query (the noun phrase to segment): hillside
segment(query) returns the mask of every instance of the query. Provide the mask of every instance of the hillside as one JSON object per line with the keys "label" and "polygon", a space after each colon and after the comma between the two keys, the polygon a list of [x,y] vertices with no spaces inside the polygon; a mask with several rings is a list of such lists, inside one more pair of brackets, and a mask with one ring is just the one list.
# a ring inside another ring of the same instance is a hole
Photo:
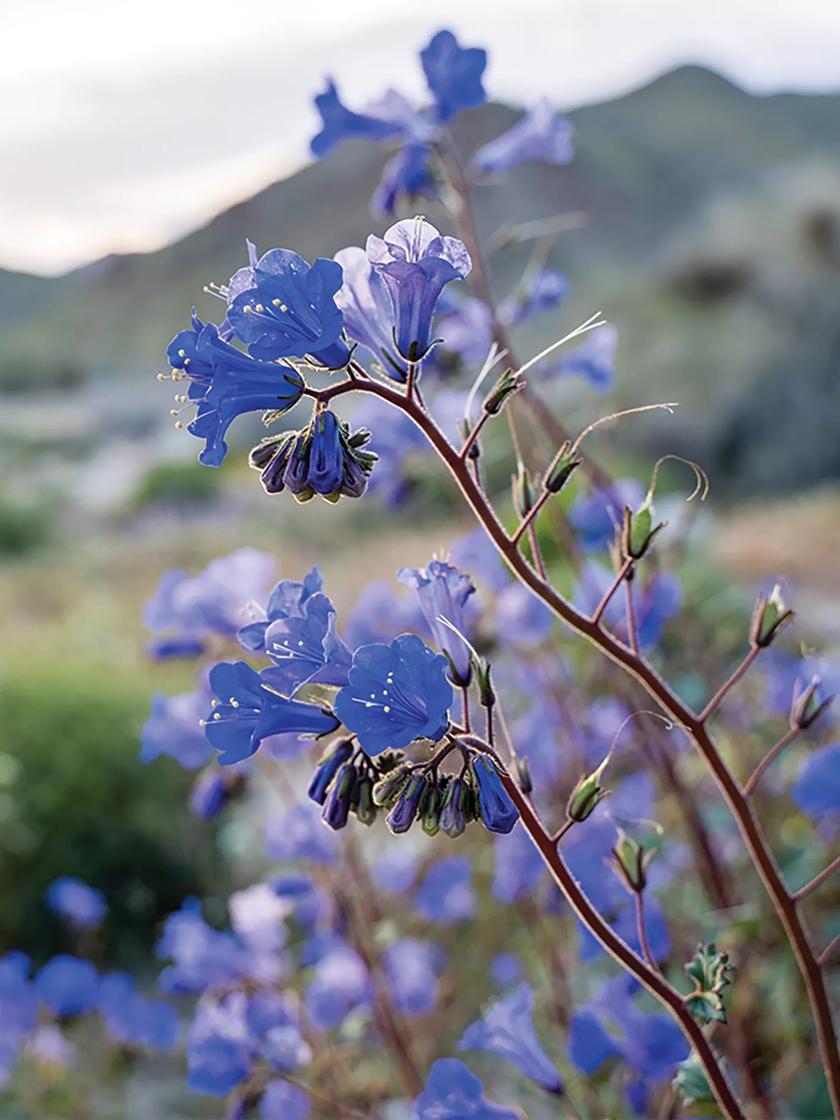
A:
{"label": "hillside", "polygon": [[[573,296],[561,322],[541,322],[522,348],[556,337],[560,328],[600,307],[620,327],[619,404],[654,398],[679,399],[685,406],[670,435],[684,453],[699,455],[746,490],[786,488],[840,475],[840,447],[825,419],[840,417],[840,327],[840,153],[832,143],[840,130],[840,95],[753,97],[708,70],[685,66],[618,100],[575,111],[578,157],[569,169],[527,165],[500,183],[477,190],[478,221],[486,234],[505,223],[571,211],[585,211],[587,224],[559,238],[553,260],[571,279]],[[0,271],[0,386],[21,393],[102,378],[144,379],[160,368],[163,348],[198,299],[210,317],[217,310],[201,288],[211,280],[223,281],[242,262],[246,236],[263,248],[288,244],[311,258],[363,240],[373,226],[366,206],[386,153],[379,147],[354,143],[217,216],[211,223],[158,252],[108,258],[52,281]],[[516,117],[512,110],[492,104],[465,116],[458,138],[464,153],[501,131]],[[493,258],[494,279],[501,292],[515,281],[525,257],[514,250]]]}

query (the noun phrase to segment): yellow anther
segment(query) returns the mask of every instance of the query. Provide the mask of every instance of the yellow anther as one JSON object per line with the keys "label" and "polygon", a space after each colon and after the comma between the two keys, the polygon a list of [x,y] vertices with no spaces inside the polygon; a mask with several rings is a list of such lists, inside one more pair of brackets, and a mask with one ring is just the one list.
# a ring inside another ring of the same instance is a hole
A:
{"label": "yellow anther", "polygon": [[184,426],[183,424],[180,420],[175,423],[174,427],[178,430],[182,430]]}
{"label": "yellow anther", "polygon": [[256,310],[259,314],[260,313],[264,312],[264,306],[260,303],[259,302],[256,306]]}
{"label": "yellow anther", "polygon": [[252,309],[250,305],[244,305],[243,308],[243,312],[247,314],[251,313]]}
{"label": "yellow anther", "polygon": [[218,712],[214,712],[213,715],[213,719],[216,721],[221,720],[221,714]]}
{"label": "yellow anther", "polygon": [[179,349],[178,354],[179,357],[184,358],[186,357],[186,351],[183,349]]}

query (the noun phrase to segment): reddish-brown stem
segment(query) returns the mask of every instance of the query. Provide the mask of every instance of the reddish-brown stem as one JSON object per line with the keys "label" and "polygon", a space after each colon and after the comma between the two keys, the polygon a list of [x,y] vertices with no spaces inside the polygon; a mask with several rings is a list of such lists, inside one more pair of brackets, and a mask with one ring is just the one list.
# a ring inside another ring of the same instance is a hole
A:
{"label": "reddish-brown stem", "polygon": [[632,568],[633,566],[633,559],[628,557],[623,562],[612,583],[605,593],[592,615],[589,621],[594,625],[598,625],[605,611],[617,590]]}
{"label": "reddish-brown stem", "polygon": [[840,933],[838,933],[818,957],[818,964],[821,968],[824,967],[840,944]]}
{"label": "reddish-brown stem", "polygon": [[560,828],[556,832],[552,834],[551,839],[552,843],[557,846],[563,837],[571,828],[575,822],[572,818],[568,818]]}
{"label": "reddish-brown stem", "polygon": [[699,719],[704,722],[715,712],[726,695],[743,676],[748,670],[760,652],[760,647],[753,646],[733,673],[722,685],[699,714]]}
{"label": "reddish-brown stem", "polygon": [[536,525],[532,522],[529,526],[528,531],[531,552],[534,564],[539,574],[542,579],[547,579],[547,575],[536,530]]}
{"label": "reddish-brown stem", "polygon": [[812,879],[796,892],[793,897],[795,901],[799,902],[817,888],[831,876],[840,866],[840,856],[837,856],[831,863]]}
{"label": "reddish-brown stem", "polygon": [[462,460],[465,459],[476,441],[481,431],[485,424],[490,418],[490,414],[483,410],[481,415],[475,425],[469,433],[460,449],[459,456]]}
{"label": "reddish-brown stem", "polygon": [[324,400],[351,391],[371,392],[406,412],[422,431],[446,465],[486,533],[515,576],[551,609],[568,627],[584,637],[640,684],[668,717],[685,728],[708,767],[737,824],[752,861],[786,933],[805,985],[814,1017],[834,1111],[840,1118],[840,1062],[834,1025],[824,980],[809,936],[744,791],[740,787],[699,716],[679,698],[650,664],[575,608],[527,563],[462,461],[432,419],[418,407],[385,384],[372,382],[361,385],[346,380],[320,392],[318,398]]}
{"label": "reddish-brown stem", "polygon": [[644,908],[644,897],[642,891],[635,891],[634,894],[637,931],[640,944],[644,958],[652,969],[658,972],[660,971],[659,967],[651,951],[647,935]]}
{"label": "reddish-brown stem", "polygon": [[771,748],[759,763],[743,787],[743,794],[746,799],[751,796],[764,773],[780,754],[796,739],[800,732],[799,727],[793,727]]}
{"label": "reddish-brown stem", "polygon": [[551,492],[544,489],[532,507],[522,519],[510,539],[512,544],[517,545],[523,535],[531,526],[547,501],[551,497]]}

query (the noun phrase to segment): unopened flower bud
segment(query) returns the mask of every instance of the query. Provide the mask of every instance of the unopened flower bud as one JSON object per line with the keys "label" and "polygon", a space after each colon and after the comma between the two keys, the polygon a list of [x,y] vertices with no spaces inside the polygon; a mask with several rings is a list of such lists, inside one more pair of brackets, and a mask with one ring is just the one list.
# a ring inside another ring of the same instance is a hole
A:
{"label": "unopened flower bud", "polygon": [[524,794],[529,795],[533,792],[533,783],[527,758],[526,756],[517,755],[514,760],[514,775],[517,784]]}
{"label": "unopened flower bud", "polygon": [[444,800],[440,815],[440,827],[449,837],[454,838],[462,834],[467,824],[472,817],[471,789],[466,781],[460,777],[456,777],[450,783],[444,794]]}
{"label": "unopened flower bud", "polygon": [[323,820],[334,830],[342,829],[346,825],[349,813],[352,807],[358,778],[358,774],[352,763],[347,762],[340,767],[331,785],[324,803],[322,813]]}
{"label": "unopened flower bud", "polygon": [[824,696],[820,677],[813,677],[806,689],[801,692],[797,691],[794,695],[790,716],[791,727],[801,730],[807,729],[821,716],[834,700],[834,695]]}
{"label": "unopened flower bud", "polygon": [[483,402],[483,410],[491,416],[499,414],[509,397],[524,387],[524,380],[510,368],[502,373],[494,386]]}
{"label": "unopened flower bud", "polygon": [[488,755],[475,755],[472,760],[470,769],[474,779],[478,797],[479,818],[488,830],[498,833],[510,833],[520,815],[503,784],[498,770],[493,760]]}
{"label": "unopened flower bud", "polygon": [[326,799],[328,790],[333,779],[342,765],[349,760],[352,754],[352,737],[344,737],[333,741],[326,752],[319,761],[308,788],[308,796],[317,803],[323,805]]}
{"label": "unopened flower bud", "polygon": [[491,678],[491,667],[490,662],[483,658],[473,659],[473,666],[475,671],[481,705],[486,708],[491,708],[495,705],[496,697]]}
{"label": "unopened flower bud", "polygon": [[566,812],[569,819],[580,822],[588,818],[600,802],[608,796],[611,791],[601,786],[601,778],[610,756],[608,755],[593,773],[581,777],[574,788],[568,800]]}
{"label": "unopened flower bud", "polygon": [[355,797],[354,812],[357,818],[363,825],[370,826],[375,821],[377,814],[377,807],[373,800],[373,781],[369,776],[365,775],[358,780]]}
{"label": "unopened flower bud", "polygon": [[424,799],[419,811],[423,831],[430,836],[436,835],[440,829],[440,815],[443,803],[444,792],[436,782],[430,781],[428,785]]}
{"label": "unopened flower bud", "polygon": [[[464,418],[459,424],[459,431],[464,443],[468,439],[473,429],[473,424],[468,418]],[[472,460],[480,459],[481,451],[478,439],[475,439],[470,446],[466,457]]]}
{"label": "unopened flower bud", "polygon": [[623,829],[619,828],[617,842],[612,851],[615,869],[632,893],[641,893],[645,888],[647,883],[646,874],[647,868],[657,851],[653,848],[647,849],[627,835]]}
{"label": "unopened flower bud", "polygon": [[622,553],[625,559],[631,559],[638,560],[645,555],[657,534],[664,528],[664,522],[653,524],[653,507],[645,502],[634,514],[628,505],[624,509],[621,539]]}
{"label": "unopened flower bud", "polygon": [[531,510],[534,504],[534,494],[530,474],[527,468],[520,464],[517,473],[512,480],[512,490],[514,507],[520,518],[524,518]]}
{"label": "unopened flower bud", "polygon": [[752,619],[750,637],[753,646],[759,648],[766,648],[772,643],[781,631],[794,617],[794,611],[787,607],[783,599],[780,585],[776,584],[772,590],[769,596],[761,595],[757,599]]}
{"label": "unopened flower bud", "polygon": [[556,493],[560,491],[583,460],[577,449],[570,440],[566,440],[561,446],[548,468],[543,479],[543,488],[551,493]]}
{"label": "unopened flower bud", "polygon": [[407,763],[403,763],[378,780],[373,788],[372,795],[374,804],[380,807],[390,807],[397,799],[404,788],[408,783],[411,773],[411,766]]}
{"label": "unopened flower bud", "polygon": [[409,830],[415,819],[427,788],[427,779],[420,771],[414,771],[397,799],[386,820],[389,829],[396,834],[404,833]]}
{"label": "unopened flower bud", "polygon": [[471,684],[473,667],[472,664],[472,658],[468,658],[466,662],[466,673],[460,672],[453,658],[445,648],[442,651],[448,662],[449,668],[449,678],[453,684],[460,688],[467,688]]}

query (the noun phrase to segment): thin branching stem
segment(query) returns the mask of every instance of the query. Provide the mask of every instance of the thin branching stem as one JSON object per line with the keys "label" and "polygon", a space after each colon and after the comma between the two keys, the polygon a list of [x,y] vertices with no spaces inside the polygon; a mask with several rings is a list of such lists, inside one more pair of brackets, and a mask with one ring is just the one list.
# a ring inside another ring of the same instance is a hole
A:
{"label": "thin branching stem", "polygon": [[760,652],[760,646],[753,646],[729,678],[725,681],[699,714],[699,719],[704,722],[716,711],[727,694],[749,669]]}
{"label": "thin branching stem", "polygon": [[644,896],[642,891],[634,891],[637,932],[643,955],[649,966],[657,972],[661,971],[651,951],[647,934],[644,905]]}
{"label": "thin branching stem", "polygon": [[840,856],[837,856],[830,864],[801,888],[795,892],[794,897],[795,901],[799,902],[817,888],[831,876],[840,866]]}
{"label": "thin branching stem", "polygon": [[798,736],[800,732],[799,728],[793,727],[771,748],[759,763],[745,784],[743,790],[744,796],[747,798],[751,796],[766,770],[776,759]]}
{"label": "thin branching stem", "polygon": [[626,611],[626,623],[628,638],[628,644],[633,655],[638,658],[639,656],[639,651],[636,616],[634,598],[634,586],[632,578],[627,578],[624,582]]}
{"label": "thin branching stem", "polygon": [[593,625],[599,625],[601,619],[611,600],[621,584],[628,575],[632,568],[634,562],[632,558],[628,557],[623,562],[612,583],[603,596],[595,610],[591,616],[590,621]]}

